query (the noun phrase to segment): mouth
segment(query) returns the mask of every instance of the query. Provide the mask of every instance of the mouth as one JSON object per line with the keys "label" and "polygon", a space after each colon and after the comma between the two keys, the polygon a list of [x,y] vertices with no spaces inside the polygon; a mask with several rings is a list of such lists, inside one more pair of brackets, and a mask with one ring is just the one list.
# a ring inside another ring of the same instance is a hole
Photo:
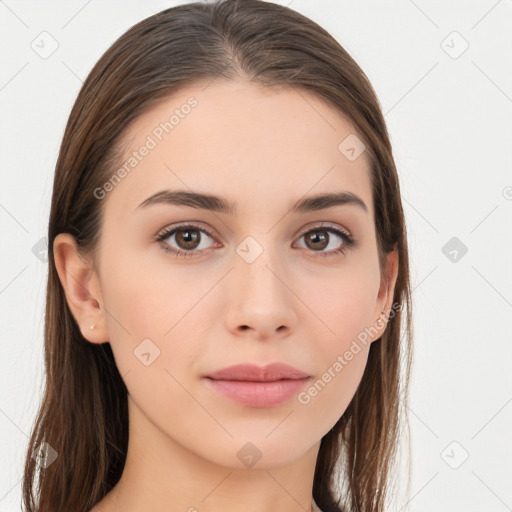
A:
{"label": "mouth", "polygon": [[262,367],[249,363],[236,364],[211,373],[207,375],[203,375],[203,379],[208,387],[225,398],[248,407],[263,408],[275,407],[288,401],[303,389],[307,382],[311,380],[312,376],[294,367],[282,362],[275,362]]}
{"label": "mouth", "polygon": [[285,379],[290,380],[297,380],[310,377],[307,373],[287,364],[278,362],[261,367],[250,363],[239,364],[233,365],[206,375],[206,377],[216,380],[244,381],[261,382],[272,382]]}
{"label": "mouth", "polygon": [[268,408],[277,406],[289,401],[294,396],[302,390],[311,379],[310,377],[294,378],[286,378],[274,380],[263,379],[257,380],[229,380],[206,377],[205,380],[209,388],[234,402],[250,407],[259,408]]}

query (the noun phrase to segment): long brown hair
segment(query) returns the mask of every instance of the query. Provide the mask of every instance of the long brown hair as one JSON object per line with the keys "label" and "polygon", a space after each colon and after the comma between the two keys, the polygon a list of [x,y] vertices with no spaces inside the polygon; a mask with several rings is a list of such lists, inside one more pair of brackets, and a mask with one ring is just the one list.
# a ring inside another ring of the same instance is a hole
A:
{"label": "long brown hair", "polygon": [[98,201],[93,191],[109,180],[124,151],[120,136],[132,121],[174,92],[189,85],[221,77],[229,79],[242,78],[269,86],[278,84],[305,90],[328,102],[351,121],[370,156],[375,225],[381,270],[390,251],[398,250],[399,267],[393,300],[396,307],[381,338],[371,344],[366,369],[353,399],[335,426],[322,438],[314,476],[313,497],[323,511],[353,511],[376,512],[384,510],[403,418],[408,427],[406,408],[411,361],[412,325],[407,238],[398,178],[388,133],[376,94],[363,71],[333,37],[310,19],[284,6],[258,0],[226,0],[215,3],[197,2],[166,9],[136,24],[114,42],[92,69],[79,93],[68,119],[56,166],[48,231],[49,261],[44,339],[46,381],[44,394],[31,435],[24,468],[23,504],[27,512],[87,512],[116,485],[123,471],[128,443],[127,389],[119,373],[109,343],[93,344],[85,340],[68,306],[55,266],[52,243],[59,232],[74,234],[80,253],[93,259],[100,236],[103,201]]}

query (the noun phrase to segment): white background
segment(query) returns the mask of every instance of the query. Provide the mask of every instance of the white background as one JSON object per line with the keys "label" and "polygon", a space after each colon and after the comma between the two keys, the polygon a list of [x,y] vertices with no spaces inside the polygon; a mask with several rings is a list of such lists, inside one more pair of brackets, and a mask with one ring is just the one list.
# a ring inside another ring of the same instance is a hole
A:
{"label": "white background", "polygon": [[[394,511],[500,512],[512,509],[512,373],[511,368],[512,254],[512,151],[512,4],[511,0],[453,1],[400,0],[392,1],[285,0],[279,2],[307,15],[331,33],[359,63],[377,91],[392,139],[408,223],[415,313],[415,351],[410,404],[412,476],[409,495],[399,499]],[[106,49],[133,24],[161,10],[184,2],[156,1],[0,1],[0,41],[1,171],[0,204],[1,240],[0,308],[2,356],[0,360],[0,512],[21,510],[22,461],[43,386],[43,319],[47,268],[31,249],[46,235],[55,163],[67,118],[83,80]],[[45,60],[30,47],[45,30],[58,42],[58,49]],[[455,236],[469,249],[454,263],[441,250]],[[405,472],[398,479],[406,482]]]}

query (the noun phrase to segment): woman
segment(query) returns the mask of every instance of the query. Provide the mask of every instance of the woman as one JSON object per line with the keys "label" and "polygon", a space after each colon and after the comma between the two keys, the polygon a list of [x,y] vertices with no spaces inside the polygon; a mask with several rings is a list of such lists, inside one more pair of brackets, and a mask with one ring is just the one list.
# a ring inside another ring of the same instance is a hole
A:
{"label": "woman", "polygon": [[[258,0],[186,4],[163,11],[134,25],[105,52],[84,83],[69,117],[56,168],[48,235],[50,250],[45,333],[46,390],[29,444],[23,486],[23,500],[26,511],[158,512],[163,511],[384,511],[410,373],[411,316],[407,240],[398,179],[386,126],[374,90],[357,64],[323,28],[289,8]],[[401,324],[407,333],[400,342]]]}

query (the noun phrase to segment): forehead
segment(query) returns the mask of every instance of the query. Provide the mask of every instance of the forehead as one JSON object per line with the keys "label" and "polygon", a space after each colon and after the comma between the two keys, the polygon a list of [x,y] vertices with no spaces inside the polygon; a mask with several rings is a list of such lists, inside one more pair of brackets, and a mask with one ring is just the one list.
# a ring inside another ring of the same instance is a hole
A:
{"label": "forehead", "polygon": [[347,190],[362,198],[373,217],[370,175],[370,160],[365,150],[356,158],[347,158],[347,148],[359,140],[354,127],[347,117],[310,92],[290,87],[267,87],[249,82],[237,82],[217,79],[182,89],[163,100],[132,122],[123,135],[127,150],[118,167],[125,166],[124,177],[109,194],[107,207],[132,211],[147,197],[162,190],[187,190],[221,196],[238,205],[237,212],[283,207],[305,195]]}

